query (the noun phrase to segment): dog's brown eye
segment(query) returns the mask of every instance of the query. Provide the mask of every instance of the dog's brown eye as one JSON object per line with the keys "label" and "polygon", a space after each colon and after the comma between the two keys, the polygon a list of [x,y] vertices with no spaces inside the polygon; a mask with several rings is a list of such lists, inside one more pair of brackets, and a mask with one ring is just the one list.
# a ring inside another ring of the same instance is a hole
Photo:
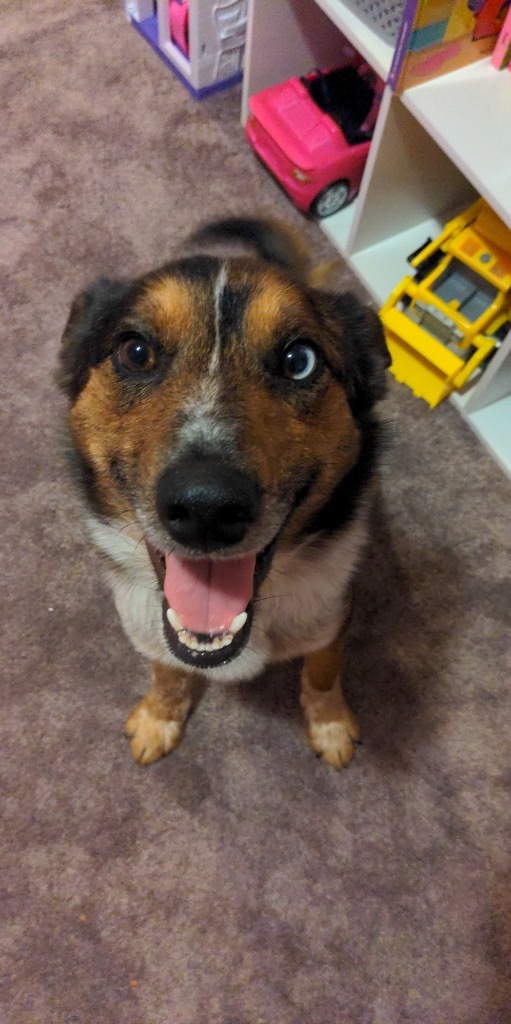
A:
{"label": "dog's brown eye", "polygon": [[315,348],[302,342],[295,342],[287,347],[283,353],[282,362],[282,370],[285,377],[295,381],[302,381],[312,376],[318,365],[319,360]]}
{"label": "dog's brown eye", "polygon": [[147,372],[155,368],[156,360],[156,354],[153,347],[141,337],[133,336],[122,343],[117,352],[117,362],[124,369],[131,373]]}

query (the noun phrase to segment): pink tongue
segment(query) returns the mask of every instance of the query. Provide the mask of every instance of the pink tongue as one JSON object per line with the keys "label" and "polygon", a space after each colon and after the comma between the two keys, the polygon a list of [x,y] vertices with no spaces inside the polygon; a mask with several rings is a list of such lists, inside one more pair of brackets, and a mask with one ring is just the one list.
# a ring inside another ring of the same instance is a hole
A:
{"label": "pink tongue", "polygon": [[194,633],[220,633],[227,630],[235,616],[245,611],[253,593],[253,580],[255,565],[255,555],[248,555],[230,560],[185,560],[173,554],[167,554],[164,587],[164,594],[169,605],[179,616],[185,628]]}

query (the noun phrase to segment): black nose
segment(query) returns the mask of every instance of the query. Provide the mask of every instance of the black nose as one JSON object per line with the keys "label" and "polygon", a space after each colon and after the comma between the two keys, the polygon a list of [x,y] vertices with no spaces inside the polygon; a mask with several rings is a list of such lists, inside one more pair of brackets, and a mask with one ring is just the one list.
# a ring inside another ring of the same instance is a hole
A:
{"label": "black nose", "polygon": [[217,548],[236,544],[243,540],[249,528],[255,522],[261,503],[261,488],[252,477],[223,461],[193,458],[185,460],[167,469],[160,478],[157,488],[157,510],[161,521],[173,539],[181,544],[207,551],[213,551]]}

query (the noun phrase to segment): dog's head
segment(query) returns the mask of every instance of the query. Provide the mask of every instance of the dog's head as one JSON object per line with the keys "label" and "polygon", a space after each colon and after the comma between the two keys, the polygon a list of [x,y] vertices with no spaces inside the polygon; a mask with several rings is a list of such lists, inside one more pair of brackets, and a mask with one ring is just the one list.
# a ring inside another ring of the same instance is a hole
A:
{"label": "dog's head", "polygon": [[352,516],[372,470],[377,440],[371,409],[383,394],[388,357],[378,317],[349,294],[335,296],[307,284],[301,252],[281,229],[252,220],[218,222],[199,233],[202,240],[238,238],[250,244],[256,256],[197,255],[178,260],[133,282],[99,281],[75,300],[63,337],[59,382],[70,398],[69,424],[74,450],[89,504],[97,517],[122,527],[136,524],[142,532],[164,593],[165,636],[172,653],[187,665],[205,668],[223,664],[240,653],[250,634],[253,598],[277,551],[342,528]]}

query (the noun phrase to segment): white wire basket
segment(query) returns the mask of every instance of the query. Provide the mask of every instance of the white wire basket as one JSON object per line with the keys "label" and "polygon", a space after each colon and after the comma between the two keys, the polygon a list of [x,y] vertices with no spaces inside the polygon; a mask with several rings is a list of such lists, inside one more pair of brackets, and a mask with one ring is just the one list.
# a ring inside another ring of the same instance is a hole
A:
{"label": "white wire basket", "polygon": [[405,0],[348,0],[348,5],[352,8],[383,38],[393,45],[397,40],[405,6]]}

